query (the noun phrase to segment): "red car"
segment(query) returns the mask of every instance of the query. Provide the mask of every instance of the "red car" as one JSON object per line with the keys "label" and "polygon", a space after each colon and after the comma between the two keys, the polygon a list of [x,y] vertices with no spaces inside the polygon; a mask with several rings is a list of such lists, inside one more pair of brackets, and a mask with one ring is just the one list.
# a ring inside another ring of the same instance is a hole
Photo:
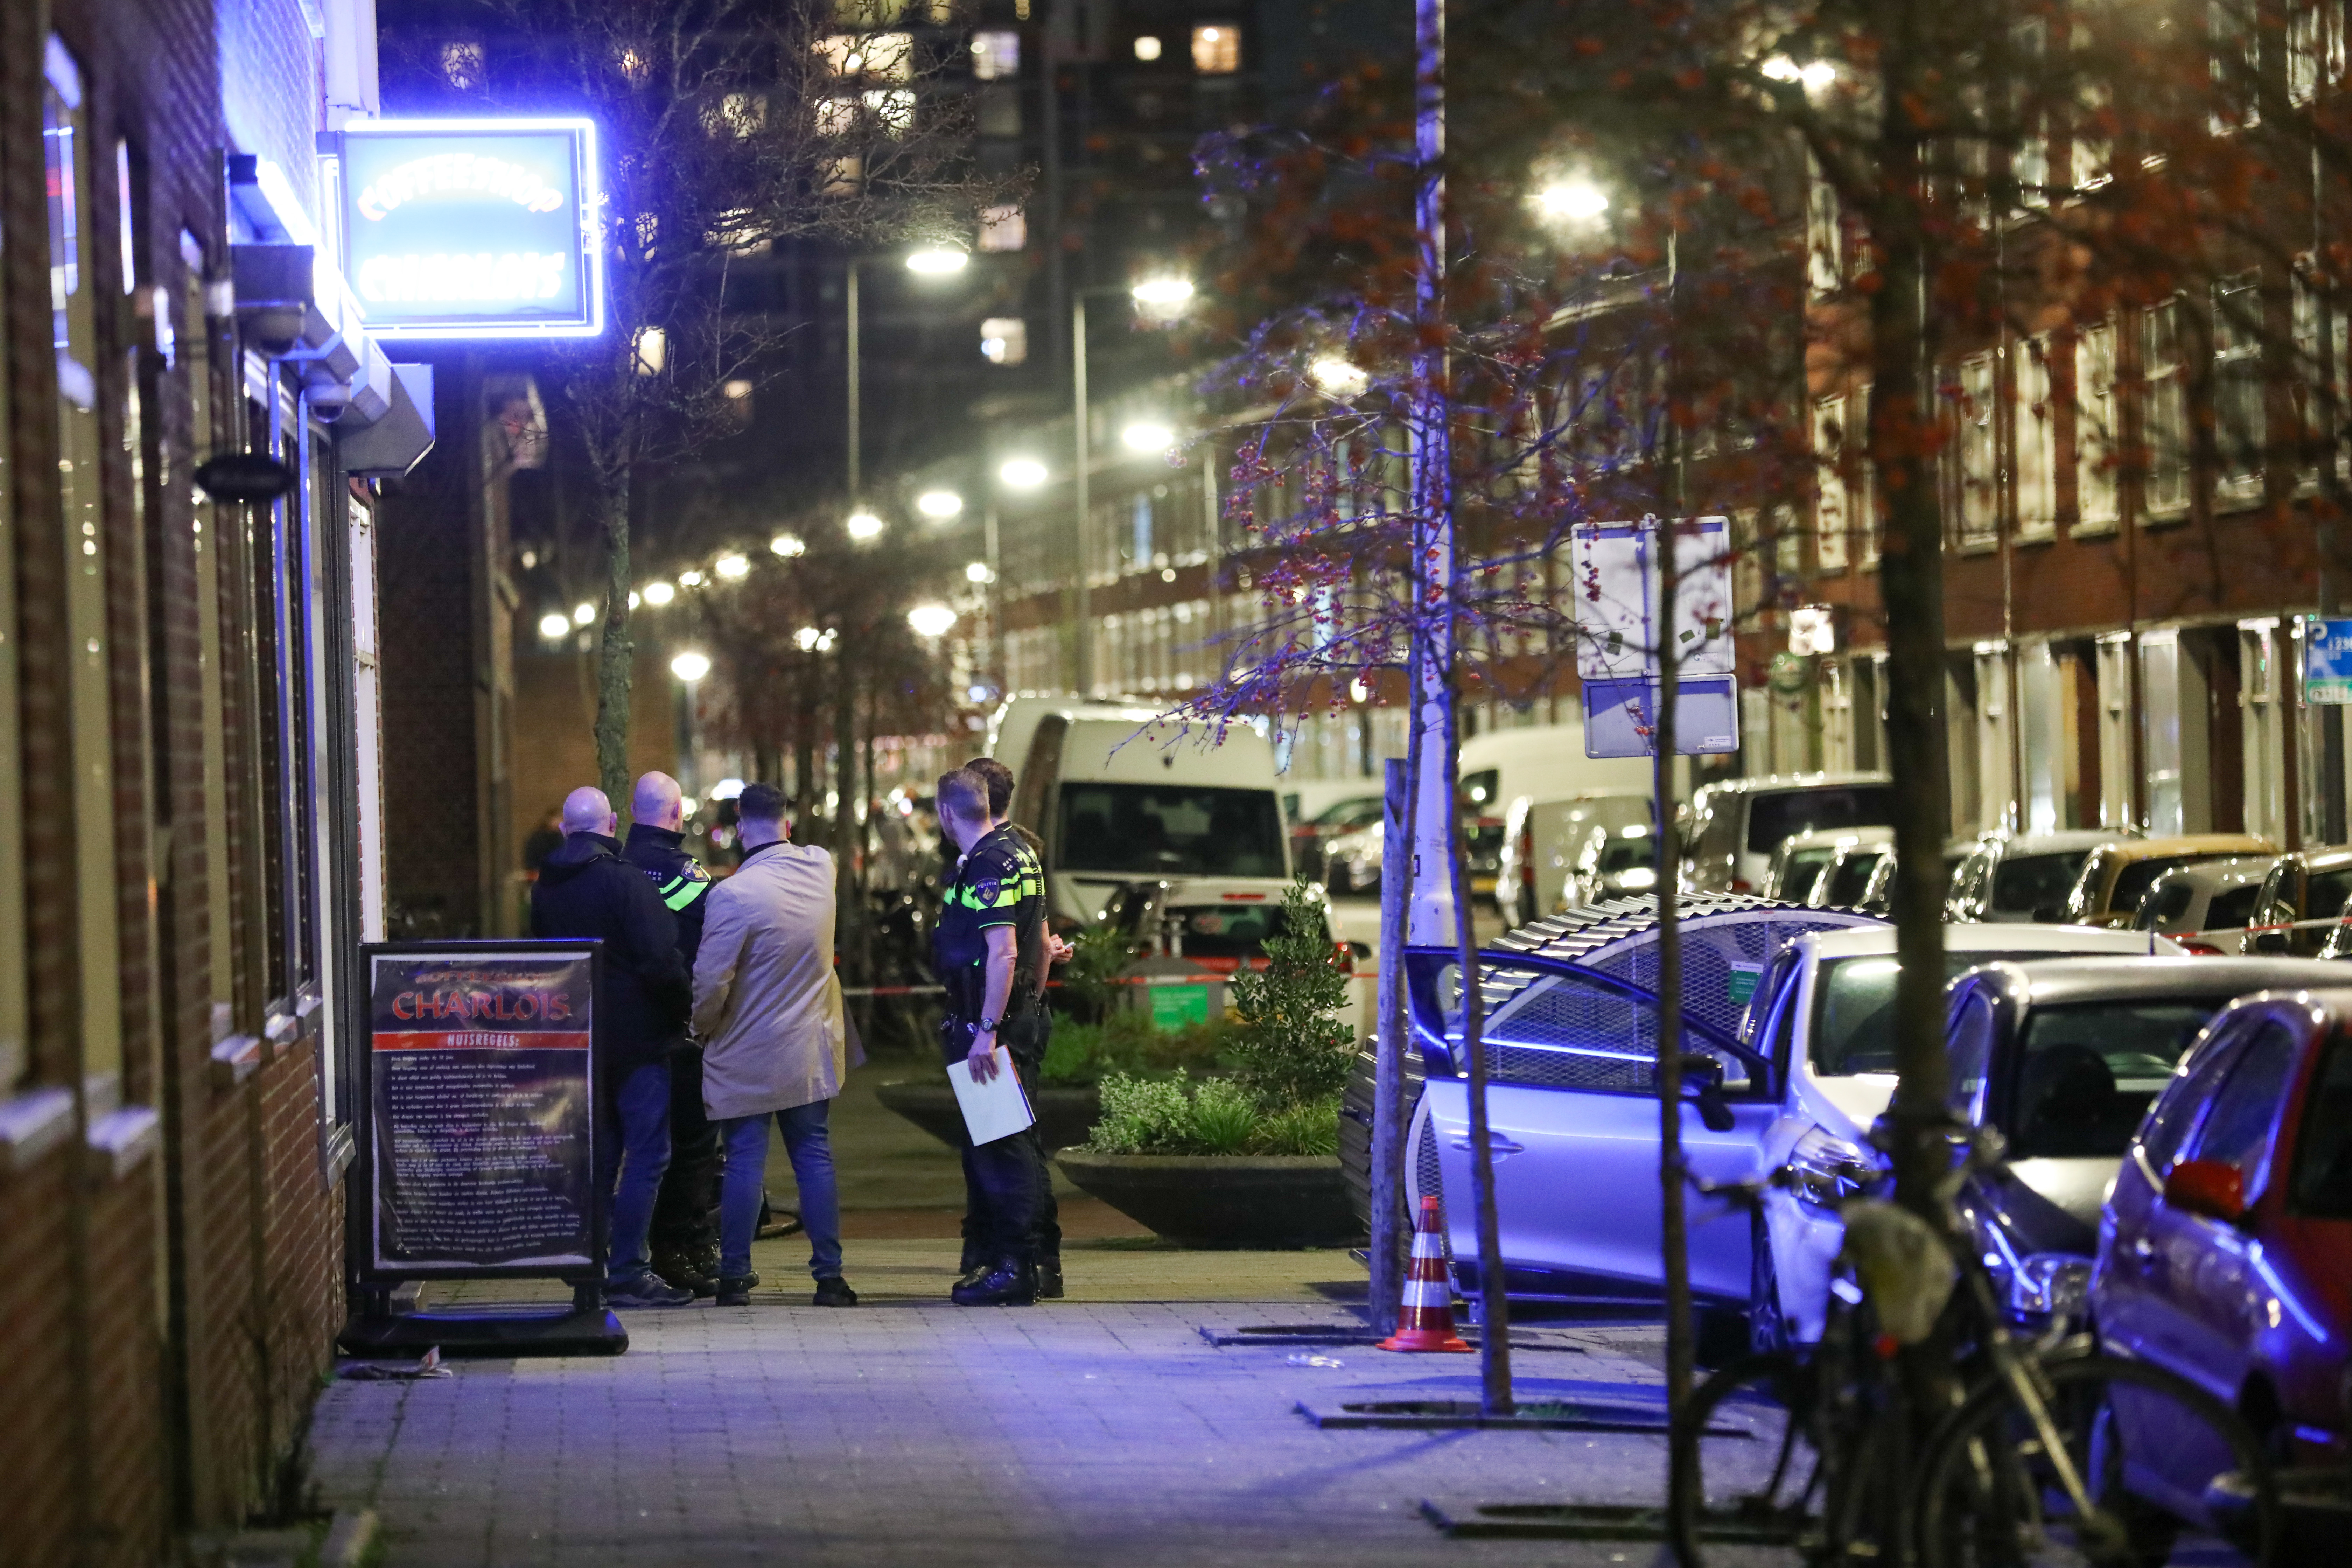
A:
{"label": "red car", "polygon": [[[2284,1490],[2296,1514],[2310,1507],[2340,1521],[2352,1487],[2352,989],[2253,994],[2222,1010],[2149,1110],[2120,1169],[2105,1212],[2090,1301],[2105,1348],[2181,1373],[2243,1414],[2278,1463],[2297,1468]],[[2149,1474],[2131,1486],[2183,1518],[2204,1511],[2192,1475]],[[2118,1409],[2126,1455],[2131,1451],[2130,1412]]]}

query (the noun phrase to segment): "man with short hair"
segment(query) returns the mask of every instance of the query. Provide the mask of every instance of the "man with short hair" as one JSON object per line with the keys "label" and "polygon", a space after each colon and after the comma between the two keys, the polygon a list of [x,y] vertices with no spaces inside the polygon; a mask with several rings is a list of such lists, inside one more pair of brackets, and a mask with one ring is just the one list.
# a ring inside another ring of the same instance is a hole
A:
{"label": "man with short hair", "polygon": [[[715,1295],[719,1272],[718,1201],[719,1139],[702,1107],[702,1051],[684,1027],[669,1044],[671,1157],[656,1204],[650,1236],[653,1268],[663,1278],[704,1298]],[[683,789],[672,776],[657,771],[641,775],[632,794],[632,821],[622,857],[649,878],[676,921],[683,970],[692,974],[705,920],[705,900],[714,882],[706,869],[685,847]]]}
{"label": "man with short hair", "polygon": [[781,1131],[798,1185],[800,1214],[811,1244],[815,1306],[853,1307],[858,1299],[843,1279],[837,1185],[829,1145],[829,1107],[860,1054],[850,1038],[842,990],[835,970],[835,868],[825,849],[786,842],[783,795],[772,785],[754,783],[737,798],[743,861],[711,894],[695,973],[695,1023],[704,1040],[701,1096],[724,1147],[718,1305],[746,1305],[758,1280],[750,1258],[761,1208],[771,1120]]}
{"label": "man with short hair", "polygon": [[[965,1060],[976,1082],[987,1082],[1001,1069],[992,1053],[1017,1002],[1034,988],[1021,972],[1022,954],[1034,950],[1045,904],[1042,868],[1017,836],[992,817],[986,779],[961,768],[939,780],[935,804],[943,835],[963,853],[934,932],[935,970],[947,994],[947,1016],[941,1023],[942,1049],[949,1061]],[[1038,1297],[1036,1216],[1045,1173],[1035,1138],[1019,1132],[976,1146],[958,1129],[983,1267],[958,1283],[950,1296],[959,1305],[1028,1305]]]}
{"label": "man with short hair", "polygon": [[692,1291],[676,1289],[648,1268],[647,1237],[656,1196],[670,1154],[668,1044],[685,1032],[689,995],[673,915],[646,878],[620,858],[616,816],[602,790],[584,786],[568,795],[562,813],[565,841],[542,865],[532,890],[531,934],[539,938],[597,939],[603,942],[599,1079],[598,1181],[611,1199],[606,1298],[616,1308],[680,1307],[694,1300]]}
{"label": "man with short hair", "polygon": [[[1000,1037],[1028,1085],[1038,1086],[1052,1032],[1052,1016],[1044,995],[1050,966],[1069,957],[1069,947],[1049,932],[1042,918],[1025,931],[1019,965],[1031,984],[1016,997]],[[1064,1294],[1057,1201],[1054,1192],[1051,1166],[1038,1124],[1034,1123],[1024,1135],[1034,1144],[1040,1173],[1034,1229],[1040,1298],[1059,1300]],[[980,757],[964,763],[965,771],[980,776],[986,784],[992,828],[1009,828],[1039,864],[1041,896],[1044,846],[1034,834],[1009,818],[1016,779],[1011,769],[993,757]],[[980,1195],[969,1186],[961,1275],[969,1281],[993,1261],[983,1255],[977,1216],[981,1210]]]}

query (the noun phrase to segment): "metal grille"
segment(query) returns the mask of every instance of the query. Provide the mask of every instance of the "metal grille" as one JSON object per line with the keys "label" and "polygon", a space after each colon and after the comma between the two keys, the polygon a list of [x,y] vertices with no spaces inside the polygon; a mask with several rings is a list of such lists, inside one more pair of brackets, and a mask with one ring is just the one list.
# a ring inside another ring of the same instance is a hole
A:
{"label": "metal grille", "polygon": [[1441,1166],[1433,1118],[1423,1118],[1414,1146],[1415,1192],[1416,1206],[1418,1198],[1434,1195],[1444,1202]]}
{"label": "metal grille", "polygon": [[1512,998],[1481,1031],[1494,1081],[1554,1088],[1648,1093],[1654,1080],[1654,1062],[1625,1057],[1654,1054],[1656,1031],[1652,1011],[1622,995],[1563,976],[1546,974],[1530,985],[1511,987]]}
{"label": "metal grille", "polygon": [[1537,1087],[1648,1094],[1655,1091],[1654,1061],[1608,1057],[1576,1051],[1490,1045],[1487,1049],[1490,1077],[1496,1082]]}

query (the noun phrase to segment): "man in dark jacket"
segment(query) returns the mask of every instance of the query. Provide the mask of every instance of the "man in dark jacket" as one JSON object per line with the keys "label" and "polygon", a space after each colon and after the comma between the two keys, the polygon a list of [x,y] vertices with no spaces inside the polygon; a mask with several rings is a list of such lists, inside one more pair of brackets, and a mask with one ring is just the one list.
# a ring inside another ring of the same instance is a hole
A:
{"label": "man in dark jacket", "polygon": [[648,1268],[647,1240],[654,1203],[669,1154],[670,1042],[684,1037],[691,1003],[690,984],[679,952],[676,919],[647,878],[619,857],[616,817],[602,791],[583,786],[566,798],[562,816],[566,842],[544,862],[532,893],[532,935],[541,938],[599,939],[604,943],[600,1090],[604,1112],[599,1131],[599,1180],[612,1195],[607,1297],[615,1308],[688,1305],[693,1292],[674,1288]]}
{"label": "man in dark jacket", "polygon": [[[719,1133],[703,1110],[703,1052],[684,1030],[669,1044],[671,1154],[654,1212],[650,1237],[652,1268],[665,1279],[704,1298],[717,1293],[719,1250],[718,1219]],[[684,846],[684,793],[674,777],[653,771],[638,779],[632,795],[633,819],[622,858],[646,874],[676,920],[680,956],[690,977],[700,943],[711,877]]]}

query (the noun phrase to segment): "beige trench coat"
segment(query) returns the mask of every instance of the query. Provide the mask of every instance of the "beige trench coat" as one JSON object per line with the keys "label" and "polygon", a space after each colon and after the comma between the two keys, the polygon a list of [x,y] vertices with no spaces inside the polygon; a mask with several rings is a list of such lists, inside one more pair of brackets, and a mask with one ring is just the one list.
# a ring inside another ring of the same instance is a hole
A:
{"label": "beige trench coat", "polygon": [[713,1119],[740,1119],[827,1100],[839,1095],[849,1067],[864,1060],[848,1026],[841,984],[835,969],[835,874],[832,857],[822,848],[781,843],[760,848],[711,890],[694,975],[694,1023],[704,1049],[703,1089],[706,1113]]}

